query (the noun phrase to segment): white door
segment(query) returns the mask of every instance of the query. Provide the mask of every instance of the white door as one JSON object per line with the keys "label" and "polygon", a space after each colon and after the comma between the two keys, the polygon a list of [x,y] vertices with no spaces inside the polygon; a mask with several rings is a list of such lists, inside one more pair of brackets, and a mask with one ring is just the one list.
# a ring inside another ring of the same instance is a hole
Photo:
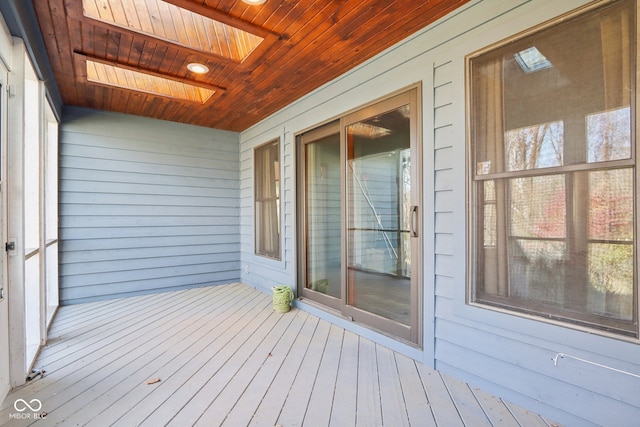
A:
{"label": "white door", "polygon": [[5,159],[7,139],[6,137],[7,117],[7,80],[8,72],[0,60],[0,243],[2,246],[0,249],[0,400],[1,402],[9,391],[9,334],[8,315],[7,286],[7,253],[5,244],[7,241],[6,229],[7,225],[6,204],[6,166]]}

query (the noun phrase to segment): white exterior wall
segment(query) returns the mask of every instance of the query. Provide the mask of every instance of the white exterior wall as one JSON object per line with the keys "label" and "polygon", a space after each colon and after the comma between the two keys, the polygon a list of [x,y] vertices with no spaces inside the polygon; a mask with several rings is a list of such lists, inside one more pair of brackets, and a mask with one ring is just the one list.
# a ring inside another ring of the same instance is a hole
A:
{"label": "white exterior wall", "polygon": [[[640,415],[640,378],[606,368],[640,374],[640,346],[637,341],[626,341],[524,317],[466,305],[466,181],[465,56],[473,52],[588,3],[583,0],[522,0],[518,1],[476,0],[364,64],[297,101],[241,134],[241,223],[242,281],[267,290],[274,284],[287,284],[295,287],[296,276],[295,201],[295,134],[417,82],[422,82],[424,268],[424,349],[416,350],[304,304],[300,306],[469,382],[563,423],[574,425],[636,425]],[[253,231],[253,148],[276,137],[282,137],[283,198],[283,261],[275,262],[254,255]],[[560,352],[604,366],[565,357],[555,365],[553,359]]]}

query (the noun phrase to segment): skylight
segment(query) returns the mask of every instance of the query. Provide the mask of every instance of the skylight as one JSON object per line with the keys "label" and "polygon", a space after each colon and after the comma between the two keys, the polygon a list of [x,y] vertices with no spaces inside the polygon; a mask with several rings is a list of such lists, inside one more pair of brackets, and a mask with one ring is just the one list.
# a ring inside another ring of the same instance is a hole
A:
{"label": "skylight", "polygon": [[239,62],[243,61],[264,39],[248,32],[161,0],[82,0],[84,16],[101,22],[145,35],[150,36],[201,52],[212,54]]}
{"label": "skylight", "polygon": [[137,71],[132,70],[118,66],[95,61],[87,58],[86,62],[87,80],[93,83],[132,90],[175,99],[203,104],[207,102],[215,92],[214,89],[202,87],[180,81],[163,78]]}
{"label": "skylight", "polygon": [[514,54],[515,58],[522,70],[526,73],[531,73],[552,67],[552,63],[535,47],[531,47]]}

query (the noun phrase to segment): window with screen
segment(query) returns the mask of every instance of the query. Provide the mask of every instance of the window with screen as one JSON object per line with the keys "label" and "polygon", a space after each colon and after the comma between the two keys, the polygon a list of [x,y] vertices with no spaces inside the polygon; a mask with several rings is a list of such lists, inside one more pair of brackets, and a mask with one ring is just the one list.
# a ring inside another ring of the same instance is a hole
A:
{"label": "window with screen", "polygon": [[519,37],[468,57],[469,92],[470,216],[469,251],[471,263],[469,298],[471,302],[534,315],[629,336],[638,337],[638,303],[636,230],[636,149],[635,136],[636,14],[634,1],[625,0],[607,3],[564,17]]}
{"label": "window with screen", "polygon": [[281,226],[280,215],[280,142],[276,140],[256,148],[254,152],[255,166],[255,178],[254,182],[255,194],[255,250],[256,254],[280,260],[281,256],[280,245],[280,230]]}

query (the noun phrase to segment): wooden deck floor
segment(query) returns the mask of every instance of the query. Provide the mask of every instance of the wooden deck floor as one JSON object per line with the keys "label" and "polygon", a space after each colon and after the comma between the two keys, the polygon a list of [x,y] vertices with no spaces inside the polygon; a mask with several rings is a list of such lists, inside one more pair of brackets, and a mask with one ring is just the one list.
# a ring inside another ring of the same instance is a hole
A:
{"label": "wooden deck floor", "polygon": [[[64,307],[58,313],[36,366],[44,368],[46,375],[11,393],[0,408],[0,424],[14,426],[30,425],[147,426],[340,426],[550,426],[543,418],[472,387],[300,310],[279,315],[271,310],[271,296],[241,284],[228,285]],[[47,418],[36,421],[23,402],[37,406],[37,398]],[[145,384],[151,379],[160,379],[155,384]]]}

